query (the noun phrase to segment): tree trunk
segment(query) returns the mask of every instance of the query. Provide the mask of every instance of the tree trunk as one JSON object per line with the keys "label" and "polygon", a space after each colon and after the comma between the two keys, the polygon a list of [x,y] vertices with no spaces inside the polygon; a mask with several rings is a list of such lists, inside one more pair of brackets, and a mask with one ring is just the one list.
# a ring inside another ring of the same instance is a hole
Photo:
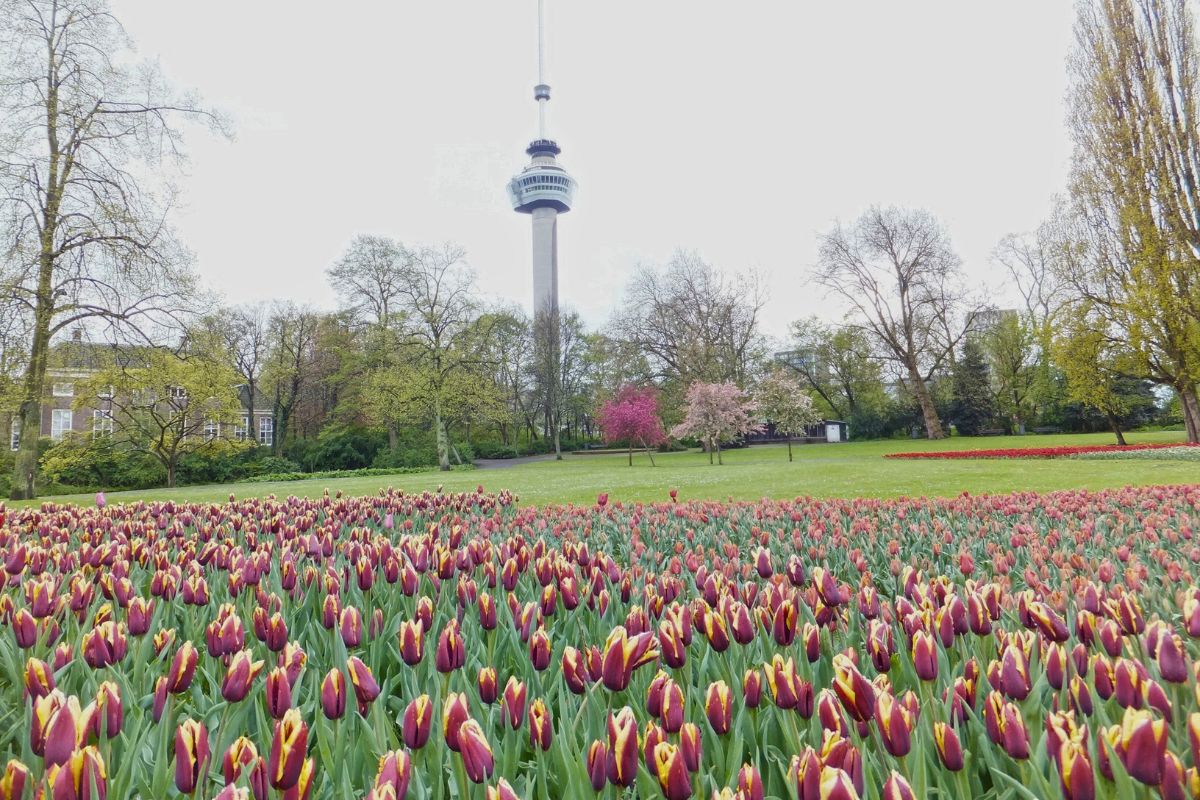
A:
{"label": "tree trunk", "polygon": [[633,451],[632,444],[630,441],[628,449],[628,466],[632,468],[632,452]]}
{"label": "tree trunk", "polygon": [[255,381],[251,380],[248,383],[248,391],[247,414],[248,418],[247,433],[248,437],[255,447],[259,447],[258,427],[255,413],[255,390],[256,386]]}
{"label": "tree trunk", "polygon": [[1111,429],[1115,436],[1117,445],[1122,446],[1126,446],[1126,441],[1122,432],[1119,418],[1114,414],[1109,413],[1107,416],[1110,423]]}
{"label": "tree trunk", "polygon": [[656,465],[654,461],[651,449],[646,443],[643,438],[642,444],[649,459],[652,467],[655,467]]}
{"label": "tree trunk", "polygon": [[43,255],[41,263],[39,278],[39,295],[37,303],[30,362],[25,377],[22,401],[19,408],[21,420],[19,447],[15,460],[11,492],[11,497],[15,500],[36,498],[36,483],[38,464],[38,442],[40,435],[45,376],[47,368],[50,342],[51,302],[51,285],[53,273],[53,262]]}
{"label": "tree trunk", "polygon": [[916,367],[911,365],[908,370],[914,393],[922,411],[928,438],[932,440],[944,439],[946,436],[927,386]]}
{"label": "tree trunk", "polygon": [[167,488],[175,488],[176,484],[176,467],[175,460],[172,458],[166,462],[167,476]]}
{"label": "tree trunk", "polygon": [[397,426],[394,421],[390,420],[386,423],[389,447],[389,450],[394,453],[396,451],[398,444],[398,431]]}
{"label": "tree trunk", "polygon": [[719,442],[718,440],[715,444],[716,453],[717,457],[717,465],[722,465],[723,464]]}
{"label": "tree trunk", "polygon": [[435,408],[435,433],[436,437],[439,466],[440,471],[450,471],[448,436],[446,432],[442,415],[440,397],[435,397],[434,410]]}
{"label": "tree trunk", "polygon": [[793,462],[792,443],[792,438],[790,434],[786,437],[788,453],[788,458],[789,462]]}
{"label": "tree trunk", "polygon": [[1187,442],[1192,443],[1200,443],[1200,403],[1195,388],[1188,386],[1178,392],[1180,397],[1187,435]]}
{"label": "tree trunk", "polygon": [[560,441],[560,432],[557,420],[554,429],[554,448],[556,460],[561,461],[562,460],[562,455]]}
{"label": "tree trunk", "polygon": [[709,440],[705,442],[705,448],[708,452],[710,465],[714,465],[714,449],[713,442]]}

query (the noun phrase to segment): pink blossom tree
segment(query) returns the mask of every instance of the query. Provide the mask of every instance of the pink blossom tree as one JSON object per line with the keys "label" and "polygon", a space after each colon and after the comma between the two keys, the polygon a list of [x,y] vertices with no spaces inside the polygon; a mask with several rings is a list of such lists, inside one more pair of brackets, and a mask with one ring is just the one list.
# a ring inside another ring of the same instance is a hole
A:
{"label": "pink blossom tree", "polygon": [[705,383],[697,381],[689,386],[686,396],[686,414],[684,420],[670,431],[675,438],[693,437],[701,440],[709,454],[711,465],[715,451],[718,464],[722,463],[720,449],[720,441],[733,439],[762,429],[752,416],[754,405],[744,392],[732,383]]}
{"label": "pink blossom tree", "polygon": [[629,465],[631,466],[634,443],[641,443],[654,467],[651,449],[667,439],[659,415],[657,391],[651,387],[643,388],[628,385],[621,388],[614,397],[604,403],[598,411],[597,420],[606,443],[626,442],[628,446]]}

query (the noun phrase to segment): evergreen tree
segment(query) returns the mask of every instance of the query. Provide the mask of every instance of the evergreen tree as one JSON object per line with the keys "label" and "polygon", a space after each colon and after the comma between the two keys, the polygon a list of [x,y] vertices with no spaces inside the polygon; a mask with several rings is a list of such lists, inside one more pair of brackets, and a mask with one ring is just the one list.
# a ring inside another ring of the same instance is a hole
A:
{"label": "evergreen tree", "polygon": [[955,366],[953,377],[953,393],[952,416],[958,432],[963,435],[977,435],[994,420],[996,413],[995,399],[990,386],[990,372],[981,346],[972,338],[968,338],[963,345],[961,357]]}

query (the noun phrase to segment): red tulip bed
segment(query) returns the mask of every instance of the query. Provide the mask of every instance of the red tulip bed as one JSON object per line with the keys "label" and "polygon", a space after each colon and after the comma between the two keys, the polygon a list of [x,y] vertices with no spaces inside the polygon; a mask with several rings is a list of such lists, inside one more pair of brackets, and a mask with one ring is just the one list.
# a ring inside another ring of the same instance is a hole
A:
{"label": "red tulip bed", "polygon": [[90,509],[57,505],[0,512],[0,716],[0,800],[183,797],[260,800],[437,798],[721,798],[1181,798],[1198,796],[1200,600],[1199,486],[944,499],[703,502],[522,508],[511,495],[476,493],[245,500],[216,505],[145,503]]}
{"label": "red tulip bed", "polygon": [[907,452],[885,454],[884,458],[899,459],[973,459],[996,458],[1004,459],[1015,458],[1059,458],[1091,453],[1111,453],[1197,446],[1176,442],[1170,443],[1154,443],[1127,445],[1095,445],[1016,448]]}

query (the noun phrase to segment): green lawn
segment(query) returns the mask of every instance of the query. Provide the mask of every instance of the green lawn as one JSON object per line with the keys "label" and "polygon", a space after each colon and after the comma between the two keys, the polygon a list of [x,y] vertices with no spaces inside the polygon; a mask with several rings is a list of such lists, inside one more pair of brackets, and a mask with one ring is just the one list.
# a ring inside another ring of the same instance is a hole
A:
{"label": "green lawn", "polygon": [[[481,484],[488,491],[511,490],[525,503],[593,503],[598,493],[607,491],[613,500],[665,500],[671,488],[678,488],[680,498],[739,499],[801,496],[953,496],[965,491],[975,494],[1023,490],[1092,489],[1133,485],[1200,483],[1200,471],[1194,463],[1161,461],[999,460],[898,460],[882,458],[885,453],[924,450],[1051,446],[1069,444],[1110,444],[1111,434],[1009,437],[957,438],[942,442],[916,441],[863,442],[794,447],[795,461],[788,463],[784,446],[756,447],[726,452],[724,466],[709,466],[707,456],[697,452],[657,455],[655,468],[644,455],[636,455],[632,469],[623,455],[566,456],[563,462],[543,461],[501,469],[268,483],[223,484],[108,494],[111,502],[140,500],[220,501],[230,496],[318,495],[326,488],[350,494],[371,494],[388,485],[411,492],[444,486],[447,491],[472,489]],[[1182,433],[1130,434],[1129,443],[1182,441]],[[91,495],[47,498],[53,500],[92,503]]]}

